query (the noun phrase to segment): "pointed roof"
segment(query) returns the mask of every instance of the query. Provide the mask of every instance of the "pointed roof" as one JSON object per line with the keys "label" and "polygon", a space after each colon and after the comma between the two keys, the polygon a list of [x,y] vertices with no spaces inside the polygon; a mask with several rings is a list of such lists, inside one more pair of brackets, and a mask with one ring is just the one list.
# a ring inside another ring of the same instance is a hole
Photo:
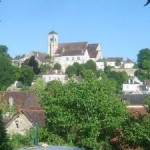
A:
{"label": "pointed roof", "polygon": [[51,31],[51,32],[48,33],[50,34],[57,34],[58,35],[55,31]]}
{"label": "pointed roof", "polygon": [[87,48],[90,58],[96,58],[97,54],[98,53],[97,48],[99,45],[100,44],[88,44]]}
{"label": "pointed roof", "polygon": [[124,62],[127,63],[133,63],[133,61],[131,59],[127,58],[128,59]]}

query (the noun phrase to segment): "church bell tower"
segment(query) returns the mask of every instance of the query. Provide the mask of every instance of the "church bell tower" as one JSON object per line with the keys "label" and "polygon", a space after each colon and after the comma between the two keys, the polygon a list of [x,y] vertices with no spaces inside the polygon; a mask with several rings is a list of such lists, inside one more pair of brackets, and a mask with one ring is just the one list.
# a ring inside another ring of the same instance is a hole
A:
{"label": "church bell tower", "polygon": [[58,48],[58,34],[56,32],[52,31],[50,33],[49,31],[48,38],[48,53],[50,56],[54,56],[55,53]]}

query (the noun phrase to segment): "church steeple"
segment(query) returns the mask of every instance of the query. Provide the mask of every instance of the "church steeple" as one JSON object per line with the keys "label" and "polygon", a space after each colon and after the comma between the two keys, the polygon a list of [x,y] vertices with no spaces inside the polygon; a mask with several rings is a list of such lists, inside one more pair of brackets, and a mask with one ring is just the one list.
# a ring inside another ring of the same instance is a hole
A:
{"label": "church steeple", "polygon": [[50,33],[49,31],[48,38],[48,53],[50,56],[54,56],[55,53],[58,48],[58,35],[55,31],[51,31]]}

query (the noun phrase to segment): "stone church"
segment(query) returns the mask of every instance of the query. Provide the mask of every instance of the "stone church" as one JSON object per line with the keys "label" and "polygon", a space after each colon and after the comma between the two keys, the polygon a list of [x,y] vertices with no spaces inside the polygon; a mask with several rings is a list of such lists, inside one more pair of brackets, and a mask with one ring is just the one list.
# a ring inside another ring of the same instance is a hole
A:
{"label": "stone church", "polygon": [[72,63],[77,62],[81,64],[86,62],[91,59],[92,60],[95,62],[98,60],[102,59],[102,51],[100,46],[98,43],[94,44],[91,44],[87,42],[81,42],[63,43],[59,43],[58,36],[58,34],[54,31],[50,31],[48,35],[48,54],[54,58],[54,63],[60,63],[62,67],[62,70],[65,70],[68,66],[74,64]]}

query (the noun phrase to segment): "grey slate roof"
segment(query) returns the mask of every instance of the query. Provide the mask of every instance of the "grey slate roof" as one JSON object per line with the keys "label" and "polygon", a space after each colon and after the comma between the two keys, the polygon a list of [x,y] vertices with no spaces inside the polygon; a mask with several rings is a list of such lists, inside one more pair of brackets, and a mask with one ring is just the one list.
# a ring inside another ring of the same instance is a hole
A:
{"label": "grey slate roof", "polygon": [[98,53],[97,48],[99,44],[88,44],[88,42],[75,42],[71,43],[62,43],[58,45],[58,48],[55,54],[62,56],[72,56],[83,55],[85,51],[86,50],[87,50],[90,57],[91,58],[96,58],[97,54]]}
{"label": "grey slate roof", "polygon": [[122,62],[123,62],[123,58],[121,57],[109,57],[105,59],[107,60],[105,61],[111,62],[115,62],[117,60],[121,61]]}
{"label": "grey slate roof", "polygon": [[52,32],[49,32],[49,34],[58,34],[54,31],[50,31]]}
{"label": "grey slate roof", "polygon": [[90,58],[96,58],[98,51],[96,51],[97,48],[99,44],[89,44],[88,43],[87,48]]}
{"label": "grey slate roof", "polygon": [[148,94],[121,94],[123,95],[119,95],[119,96],[122,100],[127,102],[128,103],[130,104],[128,105],[145,105],[145,99],[150,95]]}
{"label": "grey slate roof", "polygon": [[127,58],[128,59],[124,62],[127,63],[133,63],[133,61],[131,59]]}
{"label": "grey slate roof", "polygon": [[34,57],[43,63],[47,62],[46,61],[46,57],[45,59],[46,54],[44,53],[39,52],[35,51],[33,51],[31,52]]}

